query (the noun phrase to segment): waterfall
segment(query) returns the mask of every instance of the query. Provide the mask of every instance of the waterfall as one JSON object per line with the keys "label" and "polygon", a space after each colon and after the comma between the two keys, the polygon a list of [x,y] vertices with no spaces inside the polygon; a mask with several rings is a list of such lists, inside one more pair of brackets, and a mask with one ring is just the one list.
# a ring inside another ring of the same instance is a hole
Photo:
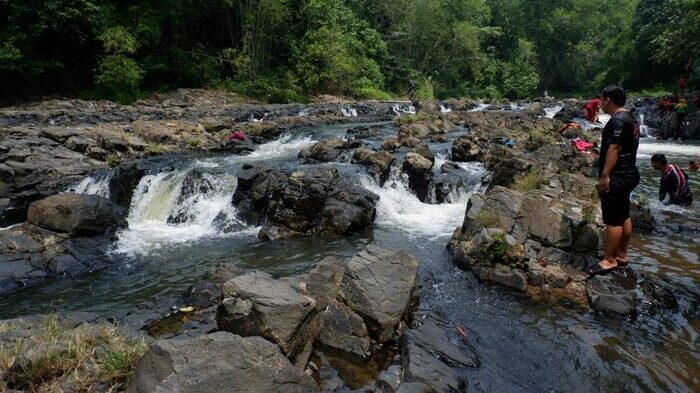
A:
{"label": "waterfall", "polygon": [[263,117],[259,119],[256,119],[254,115],[255,114],[251,114],[249,118],[249,121],[252,122],[261,122],[265,120],[270,114],[271,113],[264,113]]}
{"label": "waterfall", "polygon": [[553,107],[543,109],[545,113],[545,118],[553,119],[556,114],[560,112],[563,108],[563,106],[562,105],[558,105]]}
{"label": "waterfall", "polygon": [[346,117],[357,117],[358,115],[356,109],[351,106],[341,106],[340,109],[341,113]]}
{"label": "waterfall", "polygon": [[392,108],[395,114],[399,115],[404,114],[414,115],[417,112],[415,107],[412,105],[406,105],[394,104]]}
{"label": "waterfall", "polygon": [[452,112],[452,109],[444,106],[443,104],[440,104],[439,107],[441,113],[447,113]]}
{"label": "waterfall", "polygon": [[114,252],[131,256],[151,254],[164,246],[198,240],[205,237],[228,236],[243,233],[247,233],[251,230],[236,217],[236,210],[230,201],[238,183],[235,174],[212,174],[185,170],[181,171],[165,172],[144,176],[135,190],[128,216],[129,228],[119,232]]}
{"label": "waterfall", "polygon": [[478,103],[476,107],[469,110],[469,112],[473,112],[482,111],[486,110],[490,105],[491,104],[479,103]]}
{"label": "waterfall", "polygon": [[65,192],[92,195],[97,195],[102,197],[109,198],[110,194],[109,188],[109,184],[111,177],[111,172],[110,174],[93,175],[86,177],[80,182],[77,184],[68,188]]}
{"label": "waterfall", "polygon": [[[360,178],[360,183],[362,187],[380,196],[377,206],[377,225],[387,227],[397,228],[412,236],[448,237],[453,233],[454,229],[462,224],[468,199],[474,193],[481,189],[476,186],[471,189],[456,190],[448,199],[452,202],[440,204],[433,204],[421,202],[410,190],[406,177],[401,174],[399,165],[392,166],[390,178],[381,186],[372,178],[365,175]],[[483,165],[475,163],[461,163],[469,169],[468,173],[479,173],[482,177],[486,172]]]}
{"label": "waterfall", "polygon": [[302,117],[307,116],[311,113],[311,108],[304,108],[298,112],[298,117]]}

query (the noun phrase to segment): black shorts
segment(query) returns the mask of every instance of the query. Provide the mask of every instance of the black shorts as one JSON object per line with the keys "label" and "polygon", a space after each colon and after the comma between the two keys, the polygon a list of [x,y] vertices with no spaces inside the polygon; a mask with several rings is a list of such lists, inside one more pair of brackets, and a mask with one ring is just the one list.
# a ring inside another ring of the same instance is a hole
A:
{"label": "black shorts", "polygon": [[639,182],[639,175],[637,173],[621,177],[611,177],[610,188],[610,192],[600,195],[601,201],[601,206],[604,224],[611,226],[622,226],[627,219],[630,218],[630,195]]}

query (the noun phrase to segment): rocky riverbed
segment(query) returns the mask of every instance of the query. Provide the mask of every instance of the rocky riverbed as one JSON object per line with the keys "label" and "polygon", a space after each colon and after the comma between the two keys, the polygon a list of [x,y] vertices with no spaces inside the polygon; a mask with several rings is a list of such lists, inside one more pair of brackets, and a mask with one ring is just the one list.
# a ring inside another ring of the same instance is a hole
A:
{"label": "rocky riverbed", "polygon": [[[348,103],[258,106],[237,103],[224,94],[184,90],[126,107],[106,102],[55,101],[2,110],[2,217],[7,228],[0,229],[0,289],[7,319],[0,326],[0,377],[6,389],[62,391],[80,390],[177,391],[379,391],[383,392],[572,390],[597,391],[623,386],[629,391],[686,390],[696,383],[692,332],[697,330],[697,242],[687,239],[678,252],[690,269],[686,275],[660,274],[648,262],[669,264],[668,259],[655,259],[653,248],[635,243],[632,256],[641,262],[607,277],[588,279],[581,270],[598,260],[603,244],[601,218],[594,190],[595,156],[574,150],[570,138],[598,139],[596,128],[586,126],[574,136],[558,133],[563,123],[553,117],[574,115],[575,101],[483,106],[454,100],[415,114],[402,103]],[[669,230],[669,218],[647,199],[636,197],[634,224],[649,244]],[[626,349],[632,345],[669,345],[674,336],[674,348],[649,354]],[[24,342],[58,331],[54,340],[28,353]],[[93,352],[65,352],[72,336],[89,342]],[[226,135],[240,128],[249,136],[247,143],[226,144]],[[104,366],[115,352],[125,359],[108,377]],[[624,353],[641,371],[630,372],[614,358]],[[658,361],[671,357],[674,371],[651,370]],[[89,339],[107,328],[113,340]],[[555,365],[570,371],[544,374]],[[620,337],[617,328],[637,330]],[[74,361],[47,365],[67,356]],[[55,310],[46,316],[22,316]]]}

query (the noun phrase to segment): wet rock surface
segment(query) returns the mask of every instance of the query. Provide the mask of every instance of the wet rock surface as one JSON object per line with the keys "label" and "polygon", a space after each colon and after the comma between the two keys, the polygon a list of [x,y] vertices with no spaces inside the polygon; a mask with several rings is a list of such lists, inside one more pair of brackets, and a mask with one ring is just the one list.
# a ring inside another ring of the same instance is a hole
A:
{"label": "wet rock surface", "polygon": [[127,226],[125,210],[117,206],[107,199],[100,196],[66,193],[56,195],[34,202],[29,206],[28,215],[28,222],[42,228],[67,234],[71,236],[82,235],[94,235],[103,234],[110,231]]}
{"label": "wet rock surface", "polygon": [[233,197],[233,202],[247,221],[257,225],[263,224],[259,237],[264,240],[274,240],[303,237],[316,233],[324,235],[342,235],[367,228],[374,220],[376,213],[375,206],[377,199],[375,195],[343,181],[335,168],[304,168],[294,171],[283,171],[260,167],[244,166],[243,171],[239,174],[238,187]]}
{"label": "wet rock surface", "polygon": [[296,369],[275,345],[260,337],[242,337],[226,332],[219,332],[189,340],[162,340],[154,343],[138,363],[135,374],[126,391],[139,393],[187,391],[194,392],[254,391],[263,392],[315,392],[320,390],[312,378],[302,371]]}

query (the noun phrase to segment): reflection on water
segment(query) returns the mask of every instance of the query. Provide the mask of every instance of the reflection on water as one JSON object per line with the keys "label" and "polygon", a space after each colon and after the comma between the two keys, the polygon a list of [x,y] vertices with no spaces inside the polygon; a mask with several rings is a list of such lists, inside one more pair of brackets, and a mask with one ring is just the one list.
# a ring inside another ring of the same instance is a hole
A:
{"label": "reflection on water", "polygon": [[[539,304],[478,282],[471,273],[455,268],[445,247],[449,234],[461,223],[469,194],[478,185],[473,183],[446,205],[430,205],[419,202],[397,177],[381,187],[363,176],[363,185],[382,197],[374,230],[348,237],[261,243],[255,236],[255,228],[238,236],[196,236],[197,241],[179,242],[178,229],[186,233],[181,224],[168,224],[165,217],[178,206],[173,197],[168,204],[144,207],[140,217],[152,217],[164,232],[173,231],[159,242],[157,252],[115,253],[111,267],[101,272],[49,284],[0,299],[0,318],[56,310],[81,310],[109,314],[148,300],[155,296],[177,296],[210,267],[220,262],[228,262],[244,268],[262,269],[279,276],[302,273],[310,269],[325,256],[348,257],[368,244],[405,249],[419,258],[421,291],[420,315],[436,319],[449,328],[461,327],[469,332],[470,342],[476,349],[482,366],[477,370],[462,370],[470,381],[470,392],[616,392],[693,391],[700,383],[699,320],[692,297],[680,297],[682,311],[644,312],[634,320],[610,318],[557,306]],[[652,210],[660,228],[652,234],[637,234],[632,245],[633,269],[671,279],[679,289],[697,291],[700,272],[698,232],[689,230],[700,225],[699,204],[685,210],[652,202]],[[322,137],[342,135],[342,129],[329,127],[310,136],[288,137],[264,146],[270,160],[293,161],[299,149]],[[205,170],[235,172],[246,159],[239,157],[192,158],[191,166]],[[644,154],[652,153],[656,147],[643,145],[640,161],[644,180],[636,192],[654,198],[659,175],[652,172]],[[223,209],[217,195],[229,198],[233,190],[223,188],[209,198],[191,202],[191,206],[212,206]],[[156,246],[147,242],[138,246],[139,228],[134,226],[132,244],[124,233],[119,241],[143,248]],[[685,166],[692,153],[688,155],[670,155],[671,159]],[[478,179],[483,167],[463,167]],[[212,222],[208,216],[190,221],[191,226]],[[700,190],[699,176],[691,174],[693,190]],[[249,160],[264,160],[263,152],[251,155]],[[140,202],[145,203],[148,193],[145,189]],[[674,146],[675,152],[689,152]]]}

